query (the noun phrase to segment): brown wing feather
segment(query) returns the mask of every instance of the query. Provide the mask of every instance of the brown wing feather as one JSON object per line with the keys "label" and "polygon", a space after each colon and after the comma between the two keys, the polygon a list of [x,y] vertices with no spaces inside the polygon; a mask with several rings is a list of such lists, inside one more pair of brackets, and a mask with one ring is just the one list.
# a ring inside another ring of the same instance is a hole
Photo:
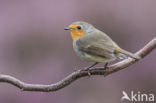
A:
{"label": "brown wing feather", "polygon": [[98,42],[93,44],[92,44],[85,47],[86,48],[81,48],[82,51],[95,56],[99,56],[105,58],[110,58],[114,56],[112,49],[108,49],[110,48],[106,46],[108,45],[104,45],[100,44]]}
{"label": "brown wing feather", "polygon": [[113,45],[109,40],[109,38],[104,38],[103,35],[97,33],[96,36],[93,34],[91,34],[84,36],[77,41],[77,45],[80,51],[96,56],[99,56],[105,58],[110,58],[114,57],[114,49]]}

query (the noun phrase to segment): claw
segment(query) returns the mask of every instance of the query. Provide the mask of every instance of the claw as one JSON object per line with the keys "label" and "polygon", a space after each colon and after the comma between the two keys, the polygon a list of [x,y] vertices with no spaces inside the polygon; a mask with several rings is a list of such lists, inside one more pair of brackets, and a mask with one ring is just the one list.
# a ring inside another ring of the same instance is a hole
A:
{"label": "claw", "polygon": [[88,71],[88,77],[91,77],[91,74],[89,70]]}
{"label": "claw", "polygon": [[108,74],[109,70],[110,69],[106,69],[104,75],[104,77]]}

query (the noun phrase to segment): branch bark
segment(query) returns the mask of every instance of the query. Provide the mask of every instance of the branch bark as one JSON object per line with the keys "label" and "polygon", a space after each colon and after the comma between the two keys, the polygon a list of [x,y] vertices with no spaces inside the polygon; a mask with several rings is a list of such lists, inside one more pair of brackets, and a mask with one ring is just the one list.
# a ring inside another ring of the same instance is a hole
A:
{"label": "branch bark", "polygon": [[[49,92],[56,91],[63,88],[67,86],[76,80],[82,77],[88,76],[88,72],[86,71],[85,71],[80,70],[76,71],[72,73],[63,79],[55,83],[48,85],[35,84],[31,84],[23,82],[16,78],[8,75],[0,74],[0,82],[3,83],[1,82],[9,83],[15,86],[24,91],[32,91]],[[91,75],[103,75],[107,76],[111,74],[126,68],[127,67],[137,62],[139,60],[135,60],[131,58],[129,58],[124,60],[109,66],[109,69],[105,70],[103,70],[99,67],[95,68],[90,71]],[[152,40],[140,50],[136,53],[134,54],[140,56],[142,58],[146,56],[148,54],[153,50],[156,48],[156,38],[155,38]]]}

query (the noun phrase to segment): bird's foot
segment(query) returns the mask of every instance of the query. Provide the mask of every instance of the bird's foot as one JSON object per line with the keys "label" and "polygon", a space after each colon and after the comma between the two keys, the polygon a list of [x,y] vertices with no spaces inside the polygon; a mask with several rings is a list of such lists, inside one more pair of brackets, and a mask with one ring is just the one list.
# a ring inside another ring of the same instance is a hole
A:
{"label": "bird's foot", "polygon": [[91,74],[89,70],[87,71],[88,73],[88,77],[91,77]]}
{"label": "bird's foot", "polygon": [[105,73],[104,74],[104,78],[106,76],[109,70],[108,64],[107,62],[104,66]]}
{"label": "bird's foot", "polygon": [[88,75],[89,78],[91,75],[90,71],[91,71],[92,68],[88,67],[86,67],[80,70],[85,71],[87,71]]}
{"label": "bird's foot", "polygon": [[86,71],[88,71],[88,75],[90,78],[91,74],[90,71],[92,70],[94,66],[98,64],[98,62],[95,62],[95,63],[88,67],[86,67],[83,69],[81,70]]}

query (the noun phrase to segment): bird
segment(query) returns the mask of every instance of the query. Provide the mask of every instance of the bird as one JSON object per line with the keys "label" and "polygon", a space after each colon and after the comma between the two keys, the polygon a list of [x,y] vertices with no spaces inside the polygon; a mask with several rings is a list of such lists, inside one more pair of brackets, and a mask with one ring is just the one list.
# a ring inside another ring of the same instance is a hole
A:
{"label": "bird", "polygon": [[104,69],[106,69],[108,64],[109,63],[117,59],[118,58],[122,58],[124,59],[129,57],[134,59],[136,60],[140,59],[140,56],[134,55],[134,54],[123,49],[119,47],[117,43],[115,42],[105,33],[96,28],[92,25],[86,22],[82,21],[77,21],[72,23],[68,26],[63,28],[65,29],[63,30],[69,30],[72,38],[73,40],[73,48],[76,53],[79,57],[85,61],[94,63],[92,65],[84,69],[86,70],[90,70],[96,65],[99,63],[104,63]]}

